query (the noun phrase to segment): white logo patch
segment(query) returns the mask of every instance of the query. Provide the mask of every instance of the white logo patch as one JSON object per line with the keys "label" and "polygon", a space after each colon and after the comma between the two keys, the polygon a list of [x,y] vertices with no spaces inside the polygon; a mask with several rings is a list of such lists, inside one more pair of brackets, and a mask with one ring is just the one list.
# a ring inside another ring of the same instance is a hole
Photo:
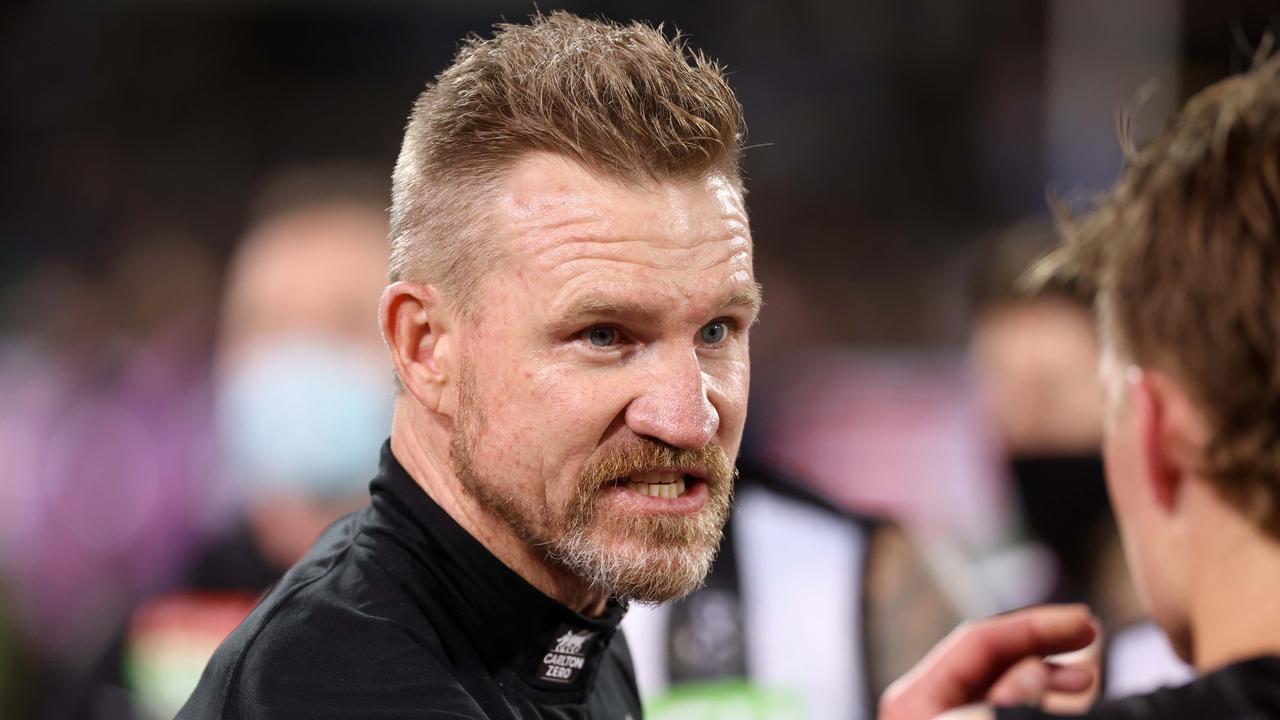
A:
{"label": "white logo patch", "polygon": [[586,648],[598,633],[586,630],[578,630],[562,625],[550,648],[542,658],[537,676],[538,679],[559,684],[573,684],[586,664]]}

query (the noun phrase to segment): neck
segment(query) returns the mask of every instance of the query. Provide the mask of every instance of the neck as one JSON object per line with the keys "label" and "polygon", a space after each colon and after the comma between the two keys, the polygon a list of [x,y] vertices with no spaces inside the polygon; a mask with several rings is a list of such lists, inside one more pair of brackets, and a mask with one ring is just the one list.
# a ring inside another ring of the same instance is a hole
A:
{"label": "neck", "polygon": [[1200,515],[1199,532],[1193,534],[1193,574],[1190,619],[1195,667],[1202,673],[1236,662],[1261,655],[1280,655],[1280,591],[1280,541],[1266,534],[1215,496]]}
{"label": "neck", "polygon": [[391,446],[393,454],[416,484],[459,525],[504,564],[544,594],[581,614],[596,617],[604,612],[608,596],[605,591],[591,587],[576,576],[553,564],[518,536],[505,522],[478,504],[462,487],[453,471],[449,456],[451,430],[409,396],[402,396],[397,401],[392,427]]}

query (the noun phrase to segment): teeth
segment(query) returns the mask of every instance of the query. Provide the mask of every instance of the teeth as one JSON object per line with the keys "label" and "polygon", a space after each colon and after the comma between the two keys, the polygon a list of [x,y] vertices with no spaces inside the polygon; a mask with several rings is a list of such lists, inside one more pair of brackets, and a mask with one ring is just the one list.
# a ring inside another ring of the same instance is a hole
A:
{"label": "teeth", "polygon": [[682,478],[681,476],[670,472],[645,472],[636,474],[630,477],[632,482],[658,485],[667,484],[671,484]]}
{"label": "teeth", "polygon": [[[631,480],[627,484],[630,489],[638,494],[667,499],[673,499],[682,495],[685,490],[685,482],[683,477],[676,477],[674,481],[654,482]],[[635,476],[637,477],[648,478],[665,476],[670,477],[669,473],[647,473]]]}

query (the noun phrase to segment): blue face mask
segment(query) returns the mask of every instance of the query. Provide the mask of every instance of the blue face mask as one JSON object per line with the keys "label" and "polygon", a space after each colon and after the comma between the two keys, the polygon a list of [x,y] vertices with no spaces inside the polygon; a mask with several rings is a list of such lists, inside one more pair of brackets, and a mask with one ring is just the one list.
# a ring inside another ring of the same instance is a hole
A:
{"label": "blue face mask", "polygon": [[216,407],[219,439],[229,473],[245,491],[286,489],[319,499],[358,495],[376,471],[380,446],[389,433],[394,394],[389,367],[383,357],[330,339],[298,337],[265,344],[252,351],[218,383]]}

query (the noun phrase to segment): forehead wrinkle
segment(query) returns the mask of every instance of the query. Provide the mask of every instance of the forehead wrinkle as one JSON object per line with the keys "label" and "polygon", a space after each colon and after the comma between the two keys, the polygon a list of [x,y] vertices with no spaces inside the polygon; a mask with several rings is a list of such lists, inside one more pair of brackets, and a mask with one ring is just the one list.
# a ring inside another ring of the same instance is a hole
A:
{"label": "forehead wrinkle", "polygon": [[672,227],[685,226],[685,231],[701,234],[686,225],[698,218],[697,223],[730,222],[734,233],[745,233],[746,213],[741,193],[723,172],[715,171],[695,180],[668,179],[652,183],[635,183],[594,173],[569,158],[555,154],[535,151],[527,154],[510,167],[499,184],[496,202],[513,225],[527,231],[548,231],[578,222],[603,221],[624,226],[634,221],[650,224],[656,215],[664,215]]}
{"label": "forehead wrinkle", "polygon": [[[695,264],[689,258],[689,248],[656,248],[667,251],[659,257],[672,260],[656,263],[652,246],[642,241],[593,242],[589,240],[578,241],[576,248],[554,247],[537,259],[537,267],[551,277],[563,278],[549,305],[558,325],[594,314],[601,317],[612,315],[652,320],[671,314],[697,316],[717,313],[731,307],[743,307],[756,316],[761,304],[758,286],[752,277],[749,244],[744,238],[736,238],[705,261]],[[644,253],[616,252],[618,246],[642,244]],[[645,285],[643,302],[633,300],[637,283]],[[596,252],[583,255],[582,246],[589,247]],[[641,275],[627,267],[644,267]],[[707,282],[706,273],[714,273],[718,277]],[[680,277],[671,276],[678,270]],[[728,286],[730,290],[716,290]]]}
{"label": "forehead wrinkle", "polygon": [[649,267],[660,270],[693,269],[697,271],[708,271],[721,264],[740,263],[750,266],[750,240],[741,236],[711,240],[704,240],[688,246],[670,246],[643,239],[619,237],[577,235],[559,242],[552,243],[541,249],[529,249],[540,263],[553,268],[561,268],[578,262],[589,261],[618,262]]}
{"label": "forehead wrinkle", "polygon": [[749,224],[741,213],[735,212],[734,214],[728,215],[723,215],[717,218],[717,222],[722,223],[727,230],[735,236],[741,236],[748,239],[750,234],[749,228]]}
{"label": "forehead wrinkle", "polygon": [[617,216],[591,202],[559,205],[545,215],[531,214],[512,221],[508,246],[514,254],[530,256],[543,263],[554,265],[577,259],[618,260],[663,268],[664,262],[644,262],[644,256],[673,258],[665,263],[665,267],[707,269],[721,262],[717,257],[698,262],[705,252],[714,255],[719,246],[727,254],[744,250],[749,254],[752,245],[748,225],[741,214],[732,212],[691,227],[677,217],[655,227],[654,218],[646,214],[635,218]]}
{"label": "forehead wrinkle", "polygon": [[732,308],[743,308],[752,315],[752,321],[758,316],[762,303],[760,287],[745,269],[731,273],[723,283],[684,282],[668,277],[646,278],[644,296],[636,300],[634,277],[614,278],[577,274],[562,285],[550,305],[557,325],[569,324],[574,319],[586,317],[626,317],[655,323],[670,317],[700,323],[711,316]]}
{"label": "forehead wrinkle", "polygon": [[524,222],[516,221],[512,223],[507,244],[513,254],[527,254],[535,257],[555,252],[566,245],[575,243],[577,238],[590,238],[603,219],[593,213],[573,212],[546,217],[532,218]]}

